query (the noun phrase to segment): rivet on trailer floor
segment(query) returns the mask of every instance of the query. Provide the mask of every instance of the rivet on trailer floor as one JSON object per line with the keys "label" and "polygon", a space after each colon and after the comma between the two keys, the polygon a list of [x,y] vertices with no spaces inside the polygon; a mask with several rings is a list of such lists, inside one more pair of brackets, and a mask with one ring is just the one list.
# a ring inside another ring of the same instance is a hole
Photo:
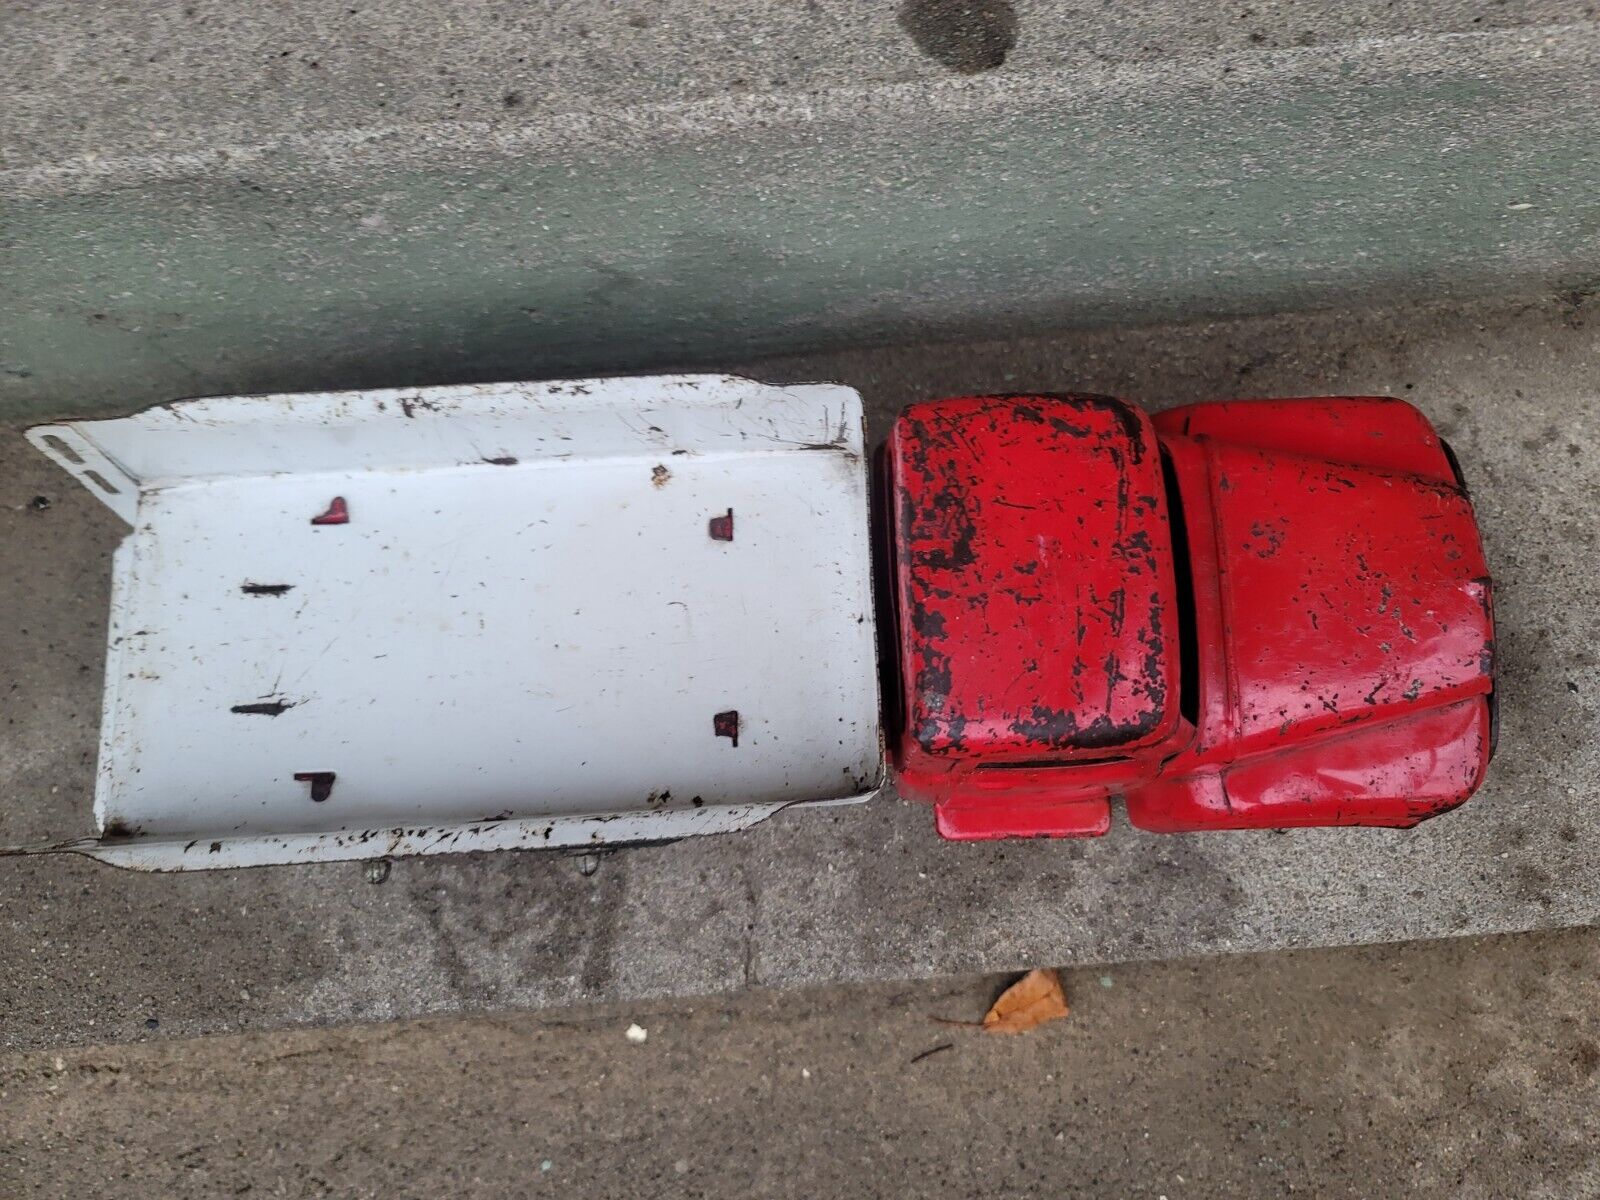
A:
{"label": "rivet on trailer floor", "polygon": [[119,419],[36,427],[28,438],[133,527],[116,552],[94,816],[99,836],[63,845],[125,867],[167,870],[518,848],[613,844],[739,830],[790,804],[866,799],[883,778],[860,397],[840,385],[774,387],[731,377],[683,376],[193,400]]}

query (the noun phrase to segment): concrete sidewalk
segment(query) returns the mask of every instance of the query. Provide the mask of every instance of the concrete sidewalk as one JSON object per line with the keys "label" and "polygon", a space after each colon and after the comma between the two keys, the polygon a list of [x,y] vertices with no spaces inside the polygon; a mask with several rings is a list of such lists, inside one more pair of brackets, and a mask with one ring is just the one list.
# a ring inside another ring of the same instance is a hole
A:
{"label": "concrete sidewalk", "polygon": [[[1600,413],[1594,394],[1600,339],[1588,295],[1490,307],[1434,307],[1105,332],[1001,343],[886,348],[751,364],[742,371],[773,380],[838,379],[862,389],[878,431],[896,406],[916,397],[972,390],[1092,388],[1160,406],[1210,396],[1387,392],[1415,400],[1453,442],[1473,484],[1498,589],[1504,725],[1499,757],[1485,790],[1463,809],[1412,832],[1352,830],[1158,837],[1119,827],[1101,842],[947,845],[935,838],[929,812],[887,798],[863,807],[789,813],[745,834],[618,853],[585,879],[571,859],[535,854],[400,861],[382,886],[365,884],[359,864],[164,877],[129,874],[69,857],[0,861],[0,1039],[13,1048],[207,1033],[866,980],[1554,927],[1600,920],[1600,812],[1592,803],[1600,760],[1595,498],[1600,491]],[[0,577],[0,654],[11,676],[0,698],[0,844],[69,836],[87,831],[113,519],[10,433],[0,443],[0,538],[10,570]]]}

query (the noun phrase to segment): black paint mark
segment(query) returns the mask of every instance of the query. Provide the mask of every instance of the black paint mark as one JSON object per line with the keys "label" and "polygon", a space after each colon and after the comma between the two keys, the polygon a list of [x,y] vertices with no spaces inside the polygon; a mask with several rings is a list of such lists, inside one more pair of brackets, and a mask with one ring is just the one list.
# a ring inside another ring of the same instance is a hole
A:
{"label": "black paint mark", "polygon": [[282,596],[292,589],[294,585],[282,584],[262,584],[246,582],[240,589],[245,595],[262,596]]}
{"label": "black paint mark", "polygon": [[295,706],[296,702],[273,700],[274,701],[250,703],[232,706],[230,711],[237,714],[250,715],[264,715],[274,717]]}
{"label": "black paint mark", "polygon": [[904,0],[898,11],[898,22],[922,52],[957,73],[976,74],[1002,66],[1016,41],[1018,22],[1015,10],[1007,0]]}
{"label": "black paint mark", "polygon": [[310,783],[310,799],[314,802],[321,803],[330,798],[336,776],[335,772],[297,772],[292,776],[296,781]]}
{"label": "black paint mark", "polygon": [[518,465],[518,458],[511,456],[499,456],[501,457],[484,458],[482,461],[487,464],[501,466],[511,466]]}

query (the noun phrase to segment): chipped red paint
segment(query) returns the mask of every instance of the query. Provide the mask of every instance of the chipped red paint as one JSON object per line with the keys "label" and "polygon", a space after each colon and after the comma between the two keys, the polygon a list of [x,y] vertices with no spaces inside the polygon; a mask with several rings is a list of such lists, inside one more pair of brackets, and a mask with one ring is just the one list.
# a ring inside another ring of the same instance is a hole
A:
{"label": "chipped red paint", "polygon": [[1357,398],[1204,403],[1150,417],[1105,397],[1001,397],[957,399],[913,406],[898,421],[885,448],[886,480],[894,506],[893,581],[903,709],[893,748],[902,794],[935,803],[940,831],[950,838],[1103,834],[1112,796],[1122,796],[1134,825],[1160,831],[1348,824],[1407,826],[1461,803],[1480,783],[1492,751],[1493,636],[1491,588],[1470,503],[1448,452],[1420,412],[1397,399]]}
{"label": "chipped red paint", "polygon": [[348,504],[343,496],[335,496],[325,511],[311,519],[310,523],[315,526],[327,526],[348,524],[349,519]]}
{"label": "chipped red paint", "polygon": [[896,423],[885,450],[893,492],[905,726],[896,757],[904,791],[938,801],[941,830],[962,837],[968,820],[985,820],[996,794],[1041,794],[1057,832],[1101,833],[1110,819],[1104,789],[1059,796],[1053,781],[1067,763],[1080,782],[1104,773],[1086,761],[1124,756],[1168,740],[1177,726],[1176,597],[1161,462],[1150,418],[1120,401],[1098,396],[1004,396],[950,400],[913,406]]}

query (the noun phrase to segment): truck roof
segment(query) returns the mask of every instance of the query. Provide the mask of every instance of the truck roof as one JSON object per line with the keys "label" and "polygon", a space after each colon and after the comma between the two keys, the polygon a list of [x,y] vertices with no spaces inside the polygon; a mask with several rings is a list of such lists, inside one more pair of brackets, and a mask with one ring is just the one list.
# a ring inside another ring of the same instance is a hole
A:
{"label": "truck roof", "polygon": [[1011,395],[952,399],[912,406],[895,424],[886,447],[897,577],[896,603],[905,727],[923,754],[994,760],[997,764],[1106,757],[1160,740],[1173,730],[1178,717],[1178,627],[1171,538],[1158,442],[1147,415],[1113,398],[1088,395]]}

